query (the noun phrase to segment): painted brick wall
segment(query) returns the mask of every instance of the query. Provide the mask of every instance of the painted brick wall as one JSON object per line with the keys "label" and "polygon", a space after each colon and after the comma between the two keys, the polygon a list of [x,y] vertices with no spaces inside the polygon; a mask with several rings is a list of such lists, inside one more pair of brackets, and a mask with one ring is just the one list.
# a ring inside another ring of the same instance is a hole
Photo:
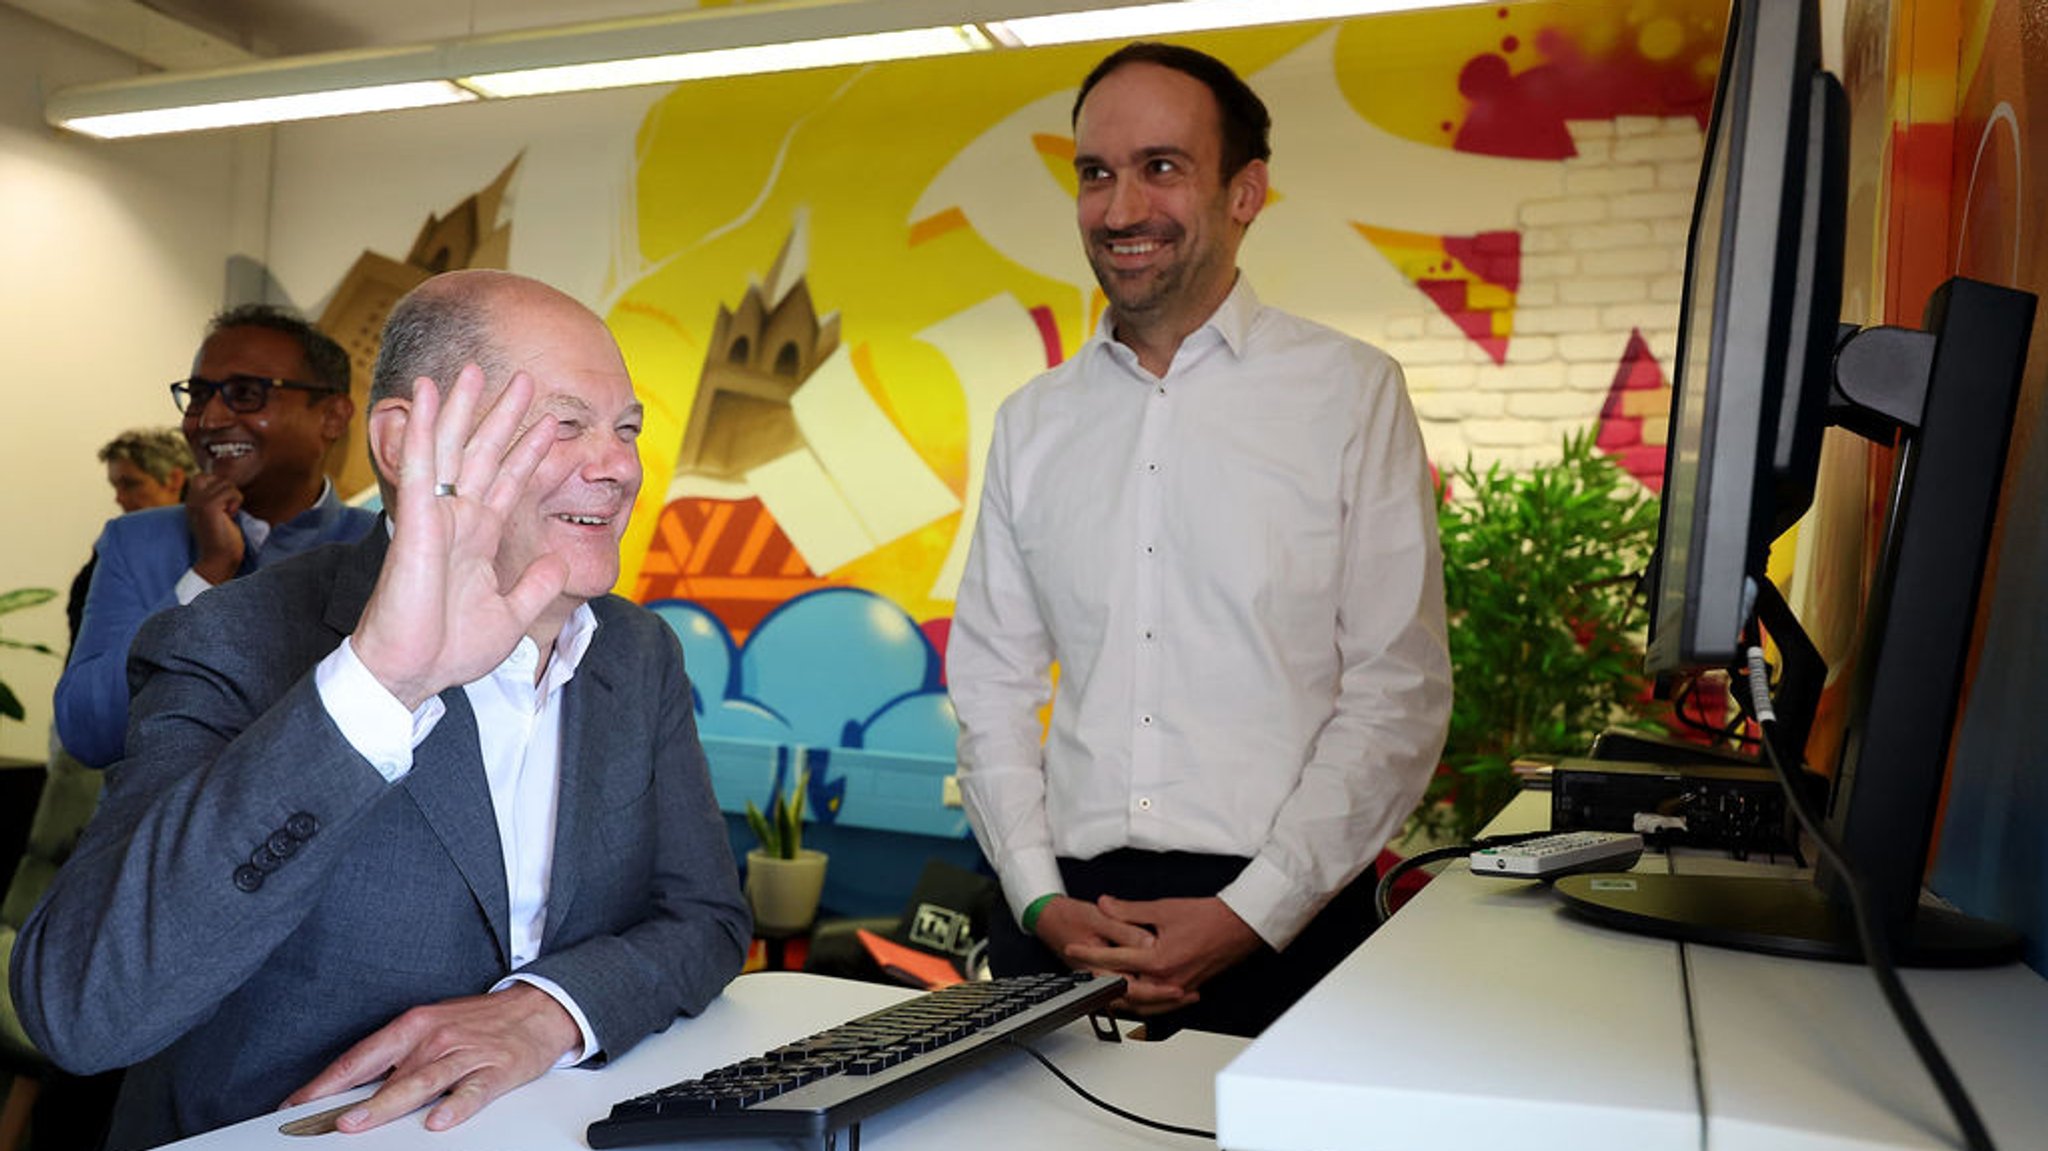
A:
{"label": "painted brick wall", "polygon": [[[1624,117],[1569,125],[1579,154],[1565,161],[1564,196],[1524,201],[1515,222],[1521,238],[1519,285],[1503,306],[1510,314],[1495,328],[1510,333],[1504,360],[1498,363],[1450,319],[1426,302],[1411,313],[1389,316],[1379,344],[1403,364],[1432,459],[1519,467],[1556,458],[1563,436],[1601,421],[1604,445],[1620,453],[1634,448],[1632,470],[1661,457],[1683,282],[1685,249],[1704,136],[1693,118]],[[1661,373],[1659,386],[1622,388],[1625,354],[1638,333]]]}

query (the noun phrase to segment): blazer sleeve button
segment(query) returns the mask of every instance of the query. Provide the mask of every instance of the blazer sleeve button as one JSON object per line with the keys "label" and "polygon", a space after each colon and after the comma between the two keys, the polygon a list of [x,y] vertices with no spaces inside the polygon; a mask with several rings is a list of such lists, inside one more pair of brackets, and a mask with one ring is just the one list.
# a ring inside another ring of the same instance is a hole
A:
{"label": "blazer sleeve button", "polygon": [[293,837],[303,841],[313,836],[318,830],[318,820],[308,812],[299,812],[290,816],[285,823],[285,831]]}
{"label": "blazer sleeve button", "polygon": [[284,829],[272,833],[266,840],[265,847],[280,860],[292,856],[300,846],[300,841]]}
{"label": "blazer sleeve button", "polygon": [[245,864],[236,869],[233,875],[234,885],[243,893],[253,893],[260,889],[264,882],[264,874],[253,865]]}
{"label": "blazer sleeve button", "polygon": [[283,861],[283,857],[274,851],[267,845],[261,845],[250,856],[249,864],[259,872],[266,873],[276,870]]}

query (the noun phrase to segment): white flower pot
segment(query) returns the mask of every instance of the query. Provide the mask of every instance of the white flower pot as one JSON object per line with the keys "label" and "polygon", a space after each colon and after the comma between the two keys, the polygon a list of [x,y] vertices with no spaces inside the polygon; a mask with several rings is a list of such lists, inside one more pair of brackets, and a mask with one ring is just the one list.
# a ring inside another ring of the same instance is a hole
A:
{"label": "white flower pot", "polygon": [[792,933],[808,927],[815,917],[826,873],[827,855],[817,850],[801,849],[796,859],[774,858],[758,848],[748,852],[745,888],[758,931]]}

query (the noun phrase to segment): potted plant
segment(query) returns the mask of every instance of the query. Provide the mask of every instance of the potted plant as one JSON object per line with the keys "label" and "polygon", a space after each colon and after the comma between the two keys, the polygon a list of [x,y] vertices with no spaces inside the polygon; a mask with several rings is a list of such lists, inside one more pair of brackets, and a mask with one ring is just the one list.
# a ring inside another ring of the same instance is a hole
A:
{"label": "potted plant", "polygon": [[746,819],[760,844],[747,855],[746,891],[758,931],[764,934],[795,934],[809,927],[815,917],[824,882],[827,859],[826,853],[801,847],[802,824],[807,771],[797,771],[789,797],[785,797],[779,784],[772,794],[766,815],[750,799],[746,805]]}
{"label": "potted plant", "polygon": [[1528,754],[1585,755],[1597,733],[1611,726],[1655,726],[1644,721],[1643,614],[1637,610],[1637,582],[1655,544],[1659,501],[1596,445],[1591,430],[1566,437],[1560,459],[1519,472],[1492,465],[1482,472],[1468,461],[1440,483],[1439,528],[1444,558],[1449,649],[1454,675],[1453,709],[1444,754],[1415,819],[1433,839],[1467,841],[1511,799],[1519,786],[1510,762]]}
{"label": "potted plant", "polygon": [[[0,594],[0,614],[5,614],[42,604],[54,598],[56,594],[54,590],[47,588],[24,588]],[[20,722],[25,719],[25,709],[19,698],[4,681],[0,679],[0,716]],[[48,645],[15,640],[0,636],[0,647],[31,650],[47,654],[54,654]]]}

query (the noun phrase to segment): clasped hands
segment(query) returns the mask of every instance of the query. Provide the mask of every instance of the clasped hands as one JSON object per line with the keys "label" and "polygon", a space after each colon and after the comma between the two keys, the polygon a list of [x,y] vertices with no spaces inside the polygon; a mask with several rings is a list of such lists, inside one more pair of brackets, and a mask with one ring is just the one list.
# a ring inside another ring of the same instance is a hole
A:
{"label": "clasped hands", "polygon": [[1060,896],[1047,905],[1036,922],[1037,935],[1072,967],[1125,978],[1128,986],[1117,1006],[1140,1015],[1156,1014],[1190,1005],[1200,999],[1200,988],[1212,977],[1253,953],[1263,943],[1253,929],[1218,897],[1128,901],[1105,895],[1091,902]]}

